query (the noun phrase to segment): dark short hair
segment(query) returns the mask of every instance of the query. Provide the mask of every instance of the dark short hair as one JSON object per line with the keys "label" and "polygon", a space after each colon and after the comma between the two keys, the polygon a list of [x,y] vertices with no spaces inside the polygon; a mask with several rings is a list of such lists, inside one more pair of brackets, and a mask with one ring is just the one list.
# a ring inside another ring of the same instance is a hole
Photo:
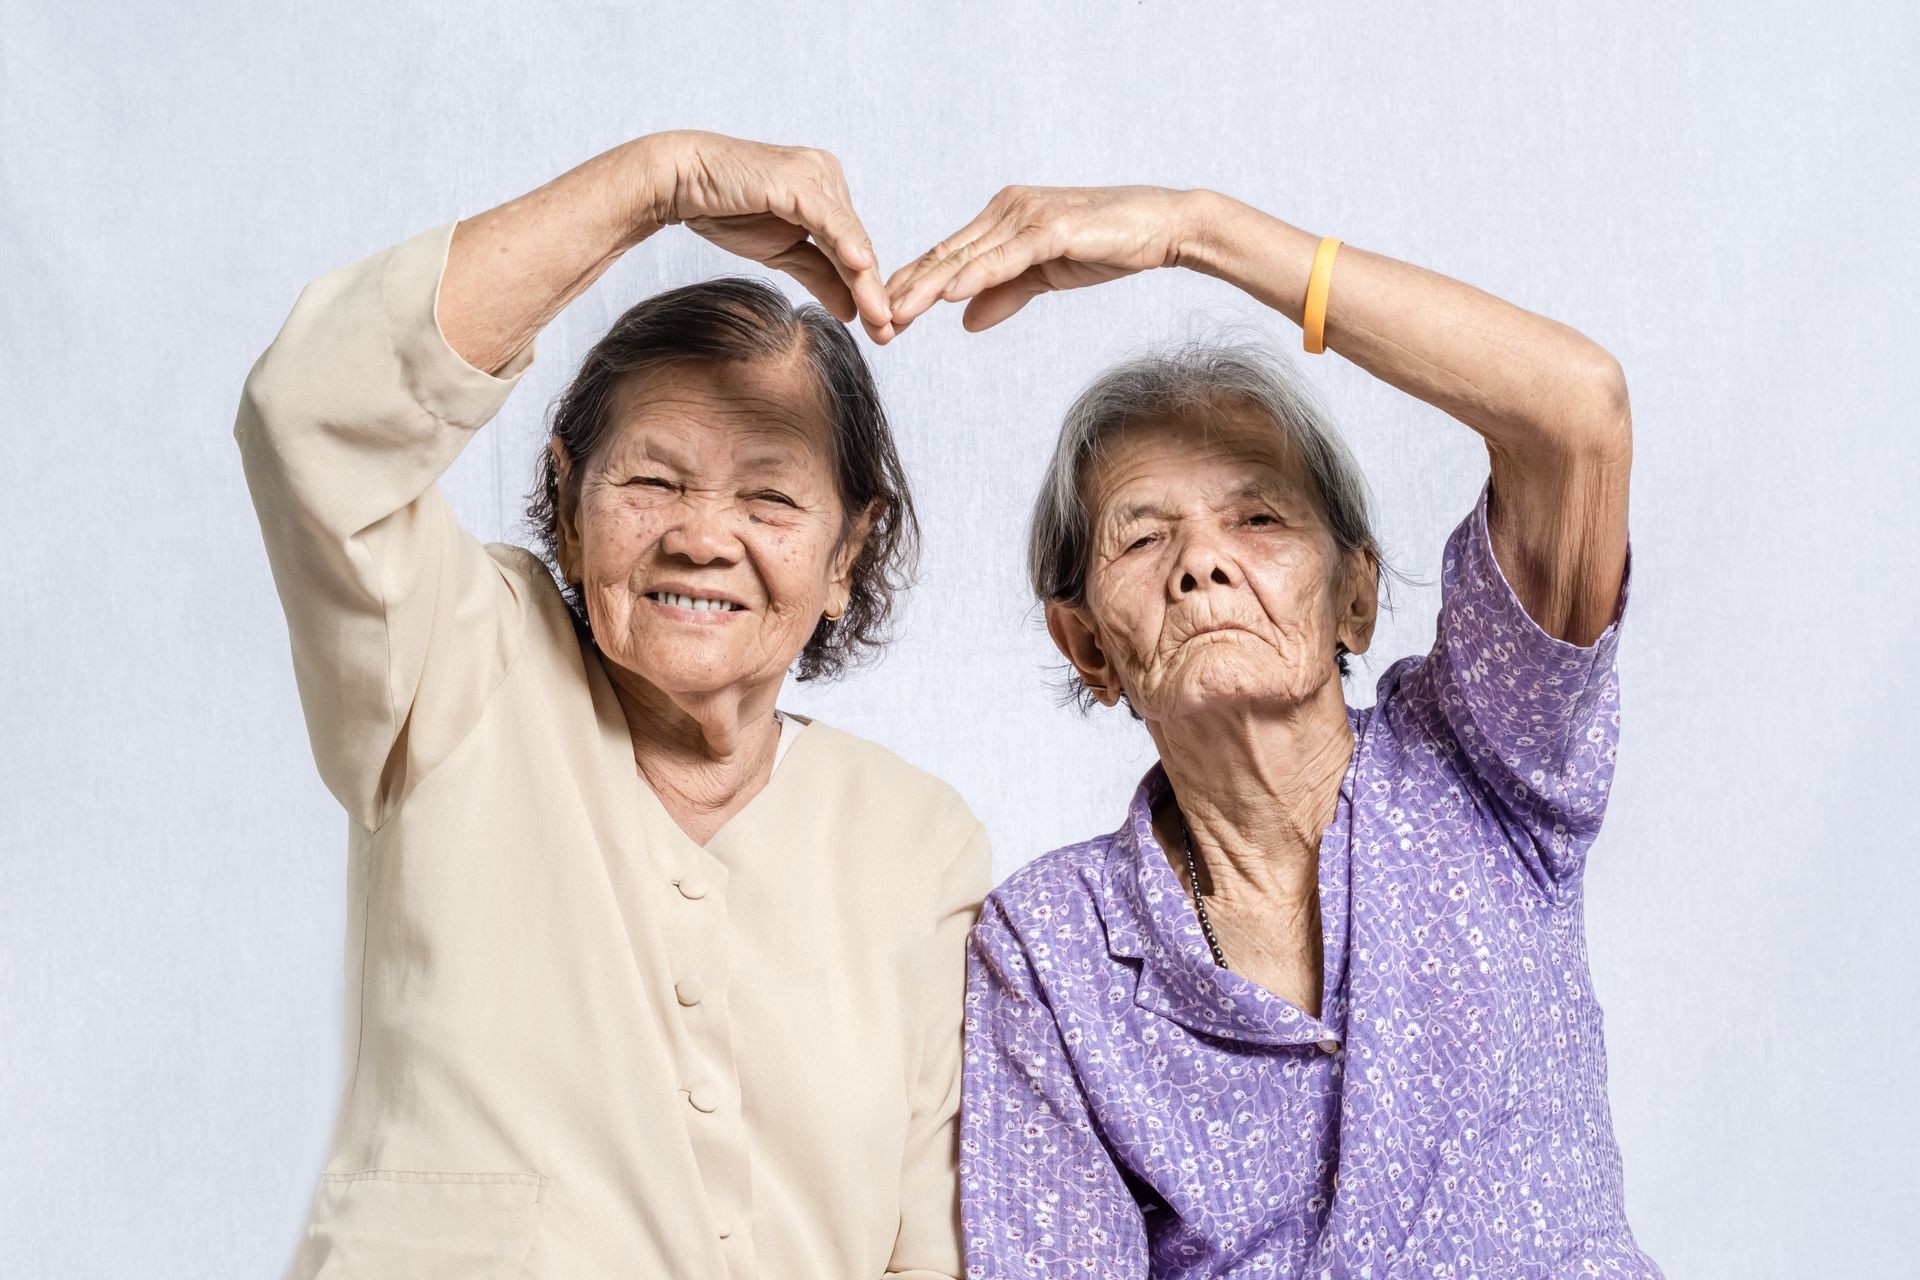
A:
{"label": "dark short hair", "polygon": [[[852,571],[850,597],[839,620],[821,619],[795,662],[796,679],[832,678],[883,650],[897,597],[910,584],[917,559],[919,532],[910,491],[870,368],[846,327],[816,303],[795,307],[770,283],[743,277],[723,277],[659,293],[629,308],[586,355],[575,378],[554,408],[550,429],[573,462],[567,504],[576,500],[585,462],[606,437],[617,390],[626,377],[674,365],[760,360],[799,355],[812,375],[832,440],[834,480],[848,523],[877,502],[876,516]],[[551,454],[543,448],[526,513],[545,561],[556,571],[578,630],[592,637],[584,598],[560,570],[560,518],[564,498]]]}

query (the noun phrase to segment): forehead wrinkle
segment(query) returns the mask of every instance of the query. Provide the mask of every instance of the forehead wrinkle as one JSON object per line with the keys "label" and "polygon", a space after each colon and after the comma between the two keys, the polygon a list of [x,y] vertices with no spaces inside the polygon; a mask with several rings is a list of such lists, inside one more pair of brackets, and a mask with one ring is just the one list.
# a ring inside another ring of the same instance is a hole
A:
{"label": "forehead wrinkle", "polygon": [[781,439],[794,439],[809,447],[815,443],[816,429],[819,424],[817,412],[802,412],[791,402],[754,396],[727,396],[749,416],[736,426],[743,434]]}
{"label": "forehead wrinkle", "polygon": [[637,455],[685,467],[690,462],[673,448],[674,434],[631,429],[649,425],[682,430],[723,429],[729,434],[754,440],[760,447],[742,465],[763,470],[793,464],[796,452],[807,455],[821,451],[824,425],[813,407],[795,404],[792,400],[711,387],[700,392],[671,388],[644,395],[631,381],[623,386],[607,465],[613,467]]}

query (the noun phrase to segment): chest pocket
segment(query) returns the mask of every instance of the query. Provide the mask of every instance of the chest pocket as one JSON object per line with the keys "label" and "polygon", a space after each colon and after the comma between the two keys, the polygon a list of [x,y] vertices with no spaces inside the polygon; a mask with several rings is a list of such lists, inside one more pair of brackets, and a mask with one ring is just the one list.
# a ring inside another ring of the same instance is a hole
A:
{"label": "chest pocket", "polygon": [[379,1169],[325,1174],[291,1276],[324,1280],[378,1280],[402,1275],[412,1280],[509,1280],[519,1275],[538,1228],[547,1193],[546,1178],[525,1173],[469,1173]]}

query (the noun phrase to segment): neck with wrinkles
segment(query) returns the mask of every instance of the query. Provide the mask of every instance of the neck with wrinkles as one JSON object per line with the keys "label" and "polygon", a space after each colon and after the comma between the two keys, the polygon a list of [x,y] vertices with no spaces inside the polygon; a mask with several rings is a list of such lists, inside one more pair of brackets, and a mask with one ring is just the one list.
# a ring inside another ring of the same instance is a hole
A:
{"label": "neck with wrinkles", "polygon": [[1156,834],[1179,870],[1185,872],[1180,820],[1185,820],[1208,894],[1208,911],[1247,911],[1264,916],[1276,911],[1317,913],[1319,839],[1335,813],[1340,786],[1355,746],[1341,686],[1336,679],[1327,681],[1311,697],[1284,707],[1231,705],[1148,723],[1175,799],[1156,814]]}
{"label": "neck with wrinkles", "polygon": [[680,827],[695,843],[704,845],[765,786],[771,774],[779,736],[775,707],[780,680],[733,687],[702,695],[671,694],[610,663],[607,668],[628,726],[636,768]]}

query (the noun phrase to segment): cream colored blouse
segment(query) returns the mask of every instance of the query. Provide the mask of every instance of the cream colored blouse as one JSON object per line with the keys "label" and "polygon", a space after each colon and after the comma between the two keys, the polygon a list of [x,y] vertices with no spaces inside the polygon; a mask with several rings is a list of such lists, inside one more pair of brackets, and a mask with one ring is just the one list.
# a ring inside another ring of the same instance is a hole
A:
{"label": "cream colored blouse", "polygon": [[959,1276],[955,1165],[965,935],[990,881],[984,828],[950,788],[877,746],[818,722],[783,725],[783,751],[767,785],[703,847],[686,837],[636,771],[624,718],[595,649],[580,643],[548,569],[528,550],[480,543],[456,524],[435,481],[533,363],[532,344],[495,377],[469,366],[441,335],[434,310],[454,223],[447,223],[311,282],[246,381],[235,431],[289,629],[297,682],[319,771],[349,815],[347,1078],[335,1135],[290,1277],[512,1277],[643,1280]]}

